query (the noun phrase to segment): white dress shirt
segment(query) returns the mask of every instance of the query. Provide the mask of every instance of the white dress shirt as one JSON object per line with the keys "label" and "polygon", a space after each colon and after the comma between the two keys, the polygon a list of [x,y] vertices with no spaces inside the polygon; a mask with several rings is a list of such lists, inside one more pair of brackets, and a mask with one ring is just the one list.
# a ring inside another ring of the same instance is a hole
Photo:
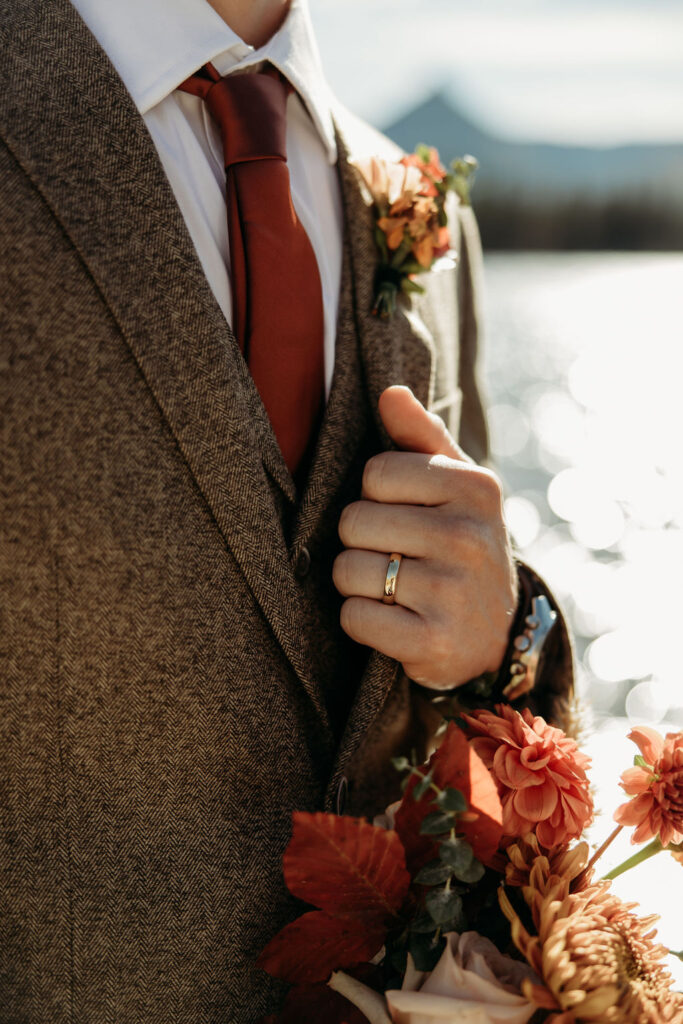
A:
{"label": "white dress shirt", "polygon": [[297,91],[289,96],[287,112],[287,148],[293,204],[314,248],[321,277],[325,323],[324,351],[326,389],[329,393],[333,370],[342,255],[342,211],[336,170],[337,150],[331,111],[332,99],[323,74],[305,0],[293,0],[284,24],[264,46],[256,49],[244,43],[205,0],[72,0],[73,4],[116,68],[145,122],[155,145],[212,290],[229,324],[232,316],[229,245],[225,199],[225,175],[219,131],[200,98],[176,90],[178,85],[209,60],[222,75],[269,61],[284,74]]}

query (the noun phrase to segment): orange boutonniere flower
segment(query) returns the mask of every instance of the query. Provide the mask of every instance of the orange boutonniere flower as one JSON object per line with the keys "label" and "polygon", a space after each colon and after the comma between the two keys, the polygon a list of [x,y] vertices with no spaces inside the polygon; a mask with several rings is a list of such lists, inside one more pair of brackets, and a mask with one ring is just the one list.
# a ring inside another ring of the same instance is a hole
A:
{"label": "orange boutonniere flower", "polygon": [[[456,254],[451,249],[445,205],[448,192],[455,191],[464,202],[462,161],[455,162],[453,171],[448,171],[441,165],[437,149],[419,145],[415,153],[403,157],[399,162],[389,162],[376,157],[354,163],[370,192],[376,217],[375,237],[380,255],[380,263],[377,273],[377,288],[373,313],[385,319],[395,311],[398,294],[425,291],[415,278],[419,275],[434,268],[438,261],[450,257],[450,266]],[[469,176],[476,163],[472,158],[466,158]]]}

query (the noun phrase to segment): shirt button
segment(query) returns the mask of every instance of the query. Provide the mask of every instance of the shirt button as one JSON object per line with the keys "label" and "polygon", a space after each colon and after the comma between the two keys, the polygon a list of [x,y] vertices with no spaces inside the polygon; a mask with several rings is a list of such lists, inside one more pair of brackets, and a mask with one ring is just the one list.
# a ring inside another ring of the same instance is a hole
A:
{"label": "shirt button", "polygon": [[298,579],[303,580],[309,573],[311,566],[311,556],[308,548],[303,547],[297,556],[294,568],[295,574]]}

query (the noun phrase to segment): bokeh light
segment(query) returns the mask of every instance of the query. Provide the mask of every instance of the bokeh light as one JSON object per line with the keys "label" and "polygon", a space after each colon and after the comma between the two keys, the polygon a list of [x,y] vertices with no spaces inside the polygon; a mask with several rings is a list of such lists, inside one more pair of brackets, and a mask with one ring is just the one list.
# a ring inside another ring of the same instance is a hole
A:
{"label": "bokeh light", "polygon": [[683,463],[679,450],[683,429],[683,407],[679,400],[678,352],[683,348],[683,322],[676,307],[683,290],[683,256],[676,254],[500,254],[487,256],[488,316],[487,378],[491,393],[493,454],[507,487],[506,514],[510,530],[524,557],[547,579],[568,612],[576,642],[583,692],[591,699],[597,718],[650,713],[656,721],[683,706],[683,684],[678,638],[683,611],[680,583],[683,572]]}

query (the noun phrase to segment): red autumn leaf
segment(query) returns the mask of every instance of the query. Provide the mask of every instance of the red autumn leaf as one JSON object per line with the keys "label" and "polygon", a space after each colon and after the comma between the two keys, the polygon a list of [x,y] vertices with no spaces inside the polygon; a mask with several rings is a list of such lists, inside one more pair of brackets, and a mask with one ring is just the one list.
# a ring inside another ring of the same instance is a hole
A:
{"label": "red autumn leaf", "polygon": [[292,982],[307,983],[326,980],[332,970],[353,965],[372,958],[382,946],[388,928],[401,906],[409,889],[410,877],[405,866],[405,854],[397,834],[371,825],[364,820],[319,813],[294,812],[293,817],[293,834],[283,858],[285,880],[292,894],[321,908],[294,921],[273,938],[259,958],[258,964],[270,974]]}
{"label": "red autumn leaf", "polygon": [[333,970],[351,966],[372,959],[382,946],[386,931],[381,925],[371,928],[361,919],[334,918],[321,911],[311,911],[286,926],[270,941],[257,960],[257,965],[273,976],[293,983],[308,984],[327,980]]}
{"label": "red autumn leaf", "polygon": [[[434,783],[441,789],[452,788],[459,790],[467,801],[468,809],[458,822],[456,831],[471,843],[476,858],[486,864],[491,864],[498,848],[502,832],[502,809],[495,782],[483,761],[468,742],[463,731],[451,721],[441,744],[431,757],[424,771],[432,773]],[[412,775],[395,818],[395,826],[404,847],[411,874],[415,874],[423,865],[437,856],[435,839],[420,835],[420,825],[428,814],[438,810],[434,801],[435,793],[430,788],[420,799],[414,800],[412,793],[420,778]]]}
{"label": "red autumn leaf", "polygon": [[361,819],[318,813],[294,812],[293,817],[293,834],[283,858],[284,875],[288,888],[293,894],[333,916],[351,918],[364,923],[365,928],[372,928],[389,922],[401,907],[410,883],[410,877],[406,869],[404,850],[396,832],[376,827]]}

